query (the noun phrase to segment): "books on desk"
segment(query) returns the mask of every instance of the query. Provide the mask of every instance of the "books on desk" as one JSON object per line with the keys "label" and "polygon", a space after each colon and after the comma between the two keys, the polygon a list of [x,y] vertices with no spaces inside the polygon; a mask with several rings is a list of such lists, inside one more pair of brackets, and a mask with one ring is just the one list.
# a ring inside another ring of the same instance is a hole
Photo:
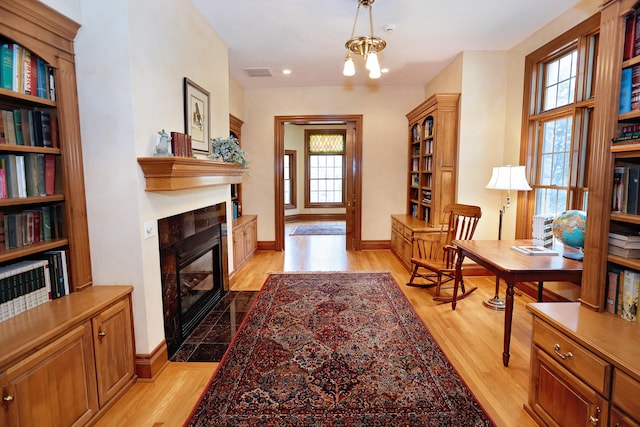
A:
{"label": "books on desk", "polygon": [[511,246],[511,249],[517,252],[521,253],[525,255],[558,255],[557,251],[547,247],[542,246],[528,245],[523,246]]}

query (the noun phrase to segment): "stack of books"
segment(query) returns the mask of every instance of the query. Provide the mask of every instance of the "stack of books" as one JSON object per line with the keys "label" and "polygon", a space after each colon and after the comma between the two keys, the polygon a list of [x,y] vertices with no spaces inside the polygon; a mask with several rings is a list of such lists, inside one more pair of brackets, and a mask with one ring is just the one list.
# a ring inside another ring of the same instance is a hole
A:
{"label": "stack of books", "polygon": [[533,218],[532,241],[533,245],[547,247],[552,246],[553,242],[553,236],[552,227],[554,216],[536,215]]}
{"label": "stack of books", "polygon": [[640,258],[640,232],[634,231],[616,231],[609,233],[608,249],[608,253],[627,258]]}

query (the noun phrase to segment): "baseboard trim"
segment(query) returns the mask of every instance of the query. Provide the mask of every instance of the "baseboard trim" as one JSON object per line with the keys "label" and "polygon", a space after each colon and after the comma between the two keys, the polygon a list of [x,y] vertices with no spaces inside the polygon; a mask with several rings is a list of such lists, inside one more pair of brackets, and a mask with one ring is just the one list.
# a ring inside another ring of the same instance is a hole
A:
{"label": "baseboard trim", "polygon": [[257,244],[257,250],[266,250],[275,251],[276,249],[276,245],[275,241],[258,241]]}
{"label": "baseboard trim", "polygon": [[365,240],[361,241],[361,250],[386,250],[391,249],[391,245],[389,240],[370,240],[364,241]]}
{"label": "baseboard trim", "polygon": [[169,361],[166,341],[163,340],[152,352],[151,354],[136,354],[135,359],[135,368],[137,377],[142,380],[154,380],[160,372],[167,366]]}

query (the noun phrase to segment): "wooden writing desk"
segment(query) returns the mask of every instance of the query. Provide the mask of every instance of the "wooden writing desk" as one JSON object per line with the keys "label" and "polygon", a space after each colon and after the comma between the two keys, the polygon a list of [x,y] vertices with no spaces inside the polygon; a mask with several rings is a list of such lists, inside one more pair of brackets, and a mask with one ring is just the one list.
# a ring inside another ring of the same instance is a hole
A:
{"label": "wooden writing desk", "polygon": [[525,255],[510,249],[514,245],[531,245],[531,240],[454,240],[453,244],[461,250],[456,267],[456,288],[461,276],[462,263],[465,257],[469,258],[490,271],[507,283],[504,332],[503,364],[508,367],[513,308],[514,284],[521,282],[569,281],[580,284],[582,275],[582,262],[568,259],[562,256],[563,247],[557,246],[553,248],[560,253],[556,255]]}

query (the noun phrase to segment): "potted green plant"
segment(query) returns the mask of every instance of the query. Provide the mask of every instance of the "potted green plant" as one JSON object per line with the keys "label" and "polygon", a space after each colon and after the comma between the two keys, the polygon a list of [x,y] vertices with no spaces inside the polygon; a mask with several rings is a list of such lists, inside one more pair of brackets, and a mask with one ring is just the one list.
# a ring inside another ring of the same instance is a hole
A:
{"label": "potted green plant", "polygon": [[212,150],[210,157],[214,159],[222,159],[222,161],[236,163],[244,168],[248,168],[249,163],[246,157],[246,152],[240,148],[237,138],[233,136],[226,138],[217,137],[211,139]]}

